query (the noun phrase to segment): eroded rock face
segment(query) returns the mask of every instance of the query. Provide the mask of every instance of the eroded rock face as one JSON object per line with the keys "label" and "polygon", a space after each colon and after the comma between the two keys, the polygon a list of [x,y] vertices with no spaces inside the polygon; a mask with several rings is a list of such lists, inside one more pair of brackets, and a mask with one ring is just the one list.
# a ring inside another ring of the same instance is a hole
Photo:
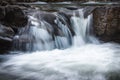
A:
{"label": "eroded rock face", "polygon": [[120,6],[108,6],[106,7],[99,7],[95,9],[93,13],[94,21],[94,25],[93,29],[94,27],[94,32],[96,36],[98,36],[101,40],[106,41],[112,41],[119,42],[120,44]]}
{"label": "eroded rock face", "polygon": [[20,7],[21,6],[15,5],[11,5],[9,2],[3,1],[0,0],[0,54],[5,53],[7,53],[7,51],[11,50],[14,36],[16,35],[14,34],[17,34],[18,29],[21,27],[25,27],[27,25],[28,19],[23,11]]}

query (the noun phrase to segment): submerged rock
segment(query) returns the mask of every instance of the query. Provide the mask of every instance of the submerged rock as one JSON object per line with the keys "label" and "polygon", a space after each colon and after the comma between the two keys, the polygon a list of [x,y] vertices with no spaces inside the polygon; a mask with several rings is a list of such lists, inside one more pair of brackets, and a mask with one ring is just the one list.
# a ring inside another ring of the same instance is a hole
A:
{"label": "submerged rock", "polygon": [[38,26],[44,26],[42,25],[43,23],[45,27],[43,28],[46,28],[48,32],[54,36],[54,35],[59,36],[64,36],[64,32],[62,30],[60,26],[60,23],[57,22],[61,22],[61,26],[63,23],[64,27],[68,27],[70,30],[73,36],[74,34],[73,29],[72,31],[70,24],[71,26],[70,21],[70,16],[69,16],[66,14],[62,12],[50,13],[52,12],[45,12],[39,11],[35,13],[34,16],[38,21],[37,21],[40,25]]}

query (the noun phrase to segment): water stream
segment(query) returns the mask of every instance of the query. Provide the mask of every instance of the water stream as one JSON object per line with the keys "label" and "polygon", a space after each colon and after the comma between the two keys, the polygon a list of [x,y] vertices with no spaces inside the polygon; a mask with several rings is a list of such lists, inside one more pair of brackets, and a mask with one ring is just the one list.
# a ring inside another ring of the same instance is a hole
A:
{"label": "water stream", "polygon": [[[28,30],[29,35],[32,35],[29,37],[30,41],[29,43],[25,43],[24,48],[27,48],[25,49],[33,52],[19,52],[19,54],[3,55],[5,60],[0,64],[0,80],[120,80],[120,72],[119,74],[120,68],[120,47],[118,44],[112,43],[100,43],[100,41],[92,35],[89,32],[91,26],[90,25],[92,22],[92,14],[91,14],[86,18],[84,18],[84,16],[83,9],[76,10],[80,13],[77,15],[73,12],[71,17],[70,18],[70,24],[65,20],[66,18],[60,14],[54,13],[50,16],[55,16],[55,17],[54,21],[53,19],[54,25],[51,25],[51,23],[44,20],[43,16],[40,15],[38,11],[29,16],[29,20],[31,24],[27,26],[31,26]],[[14,48],[15,46],[18,51],[21,46],[22,42],[15,42]],[[20,32],[21,35],[22,30],[22,33],[25,32],[23,28]],[[18,35],[14,38],[18,38],[22,36]],[[74,36],[73,34],[71,30],[71,28],[74,32]],[[30,38],[34,38],[34,40],[31,40]],[[57,27],[58,28],[54,28],[52,27]]]}

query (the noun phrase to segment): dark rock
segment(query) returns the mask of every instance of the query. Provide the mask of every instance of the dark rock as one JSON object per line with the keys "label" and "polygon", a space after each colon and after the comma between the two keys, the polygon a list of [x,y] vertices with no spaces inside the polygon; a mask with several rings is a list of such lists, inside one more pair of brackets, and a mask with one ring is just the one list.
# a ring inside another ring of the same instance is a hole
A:
{"label": "dark rock", "polygon": [[11,50],[12,46],[12,43],[11,39],[7,38],[1,38],[1,35],[0,37],[0,54],[4,54]]}
{"label": "dark rock", "polygon": [[13,5],[9,5],[4,7],[2,6],[0,6],[0,23],[6,26],[11,27],[17,27],[15,28],[19,27],[23,27],[27,25],[28,19],[24,12],[23,11],[20,7],[21,6]]}
{"label": "dark rock", "polygon": [[89,14],[90,15],[91,14],[96,7],[97,6],[87,6],[89,7],[85,7],[83,11],[84,13],[84,18],[87,18]]}
{"label": "dark rock", "polygon": [[6,13],[4,18],[2,22],[4,25],[12,27],[24,27],[27,23],[27,18],[22,10],[17,6],[8,6],[6,7],[5,8],[5,13]]}
{"label": "dark rock", "polygon": [[14,31],[11,29],[13,28],[7,27],[0,25],[0,54],[4,53],[11,49],[12,43],[12,39],[14,35]]}
{"label": "dark rock", "polygon": [[93,13],[94,21],[94,26],[93,29],[94,27],[94,31],[97,37],[98,36],[101,40],[106,41],[111,41],[120,42],[120,6],[109,6],[105,7],[99,7],[95,9]]}
{"label": "dark rock", "polygon": [[4,7],[0,6],[0,21],[4,19],[5,15],[5,11]]}
{"label": "dark rock", "polygon": [[2,0],[1,2],[0,0],[0,6],[5,6],[9,4],[8,2]]}
{"label": "dark rock", "polygon": [[120,80],[120,71],[119,70],[117,71],[113,71],[109,72],[105,75],[106,79],[107,80]]}
{"label": "dark rock", "polygon": [[23,6],[15,5],[9,5],[11,4],[10,2],[5,0],[6,1],[0,1],[0,54],[5,53],[6,53],[12,49],[13,45],[13,37],[18,33],[18,29],[22,27],[25,27],[27,25],[28,19],[21,7]]}
{"label": "dark rock", "polygon": [[13,1],[20,2],[35,2],[39,0],[15,0]]}
{"label": "dark rock", "polygon": [[[11,4],[14,4],[18,2],[34,2],[39,0],[4,0],[4,2],[7,2]],[[3,0],[0,0],[1,3]]]}
{"label": "dark rock", "polygon": [[[109,1],[114,2],[118,1],[119,3],[119,0],[3,0],[10,3],[25,2],[34,2],[38,1],[51,2],[59,2],[68,1],[81,2],[94,1],[104,2]],[[4,1],[2,0],[0,0],[0,1]]]}
{"label": "dark rock", "polygon": [[80,8],[76,7],[74,7],[68,6],[70,7],[65,7],[66,9],[73,10],[78,10]]}
{"label": "dark rock", "polygon": [[14,32],[12,28],[8,27],[7,27],[0,25],[0,36],[5,37],[10,37],[10,38],[14,36]]}

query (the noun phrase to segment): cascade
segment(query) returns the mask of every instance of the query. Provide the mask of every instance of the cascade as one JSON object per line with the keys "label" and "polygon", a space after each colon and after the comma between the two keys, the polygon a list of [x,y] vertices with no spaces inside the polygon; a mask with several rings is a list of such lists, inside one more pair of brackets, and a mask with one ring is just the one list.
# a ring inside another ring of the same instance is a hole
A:
{"label": "cascade", "polygon": [[[29,21],[28,25],[24,28],[19,29],[18,34],[14,37],[14,41],[13,48],[14,49],[18,51],[23,51],[21,52],[17,52],[20,54],[3,55],[2,57],[6,59],[3,63],[0,64],[0,80],[53,80],[120,80],[119,75],[120,75],[119,70],[120,72],[120,46],[116,44],[110,43],[101,43],[91,34],[90,33],[90,29],[92,26],[92,14],[91,14],[86,18],[84,18],[84,14],[83,9],[79,9],[72,12],[72,14],[63,13],[57,12],[53,13],[36,11],[29,15]],[[24,52],[24,51],[28,51],[29,52]],[[113,75],[111,74],[115,74],[115,76]],[[12,53],[15,52],[14,50]]]}
{"label": "cascade", "polygon": [[[25,35],[24,33],[25,31],[29,33],[26,34],[31,36],[28,39],[29,42],[25,44],[23,40],[23,43],[22,43],[18,41],[18,46],[24,44],[22,45],[26,46],[26,50],[31,51],[31,48],[33,51],[40,50],[51,50],[56,48],[59,49],[63,49],[68,48],[72,46],[80,46],[86,44],[88,42],[90,42],[89,38],[90,36],[88,32],[89,32],[89,26],[91,22],[92,16],[92,14],[85,18],[84,17],[83,9],[78,9],[80,10],[76,10],[80,13],[79,14],[77,17],[75,12],[73,12],[71,17],[69,17],[70,22],[68,22],[66,21],[66,17],[64,15],[57,13],[51,13],[52,16],[55,17],[52,21],[48,21],[43,18],[44,15],[38,11],[39,12],[34,12],[33,14],[29,16],[29,25],[28,23],[29,30],[28,27],[26,31],[26,29],[19,30],[21,31],[20,34]],[[43,13],[47,15],[49,13],[45,13],[45,12]],[[15,48],[17,46],[15,41],[14,45],[15,44],[16,45]],[[76,34],[72,35],[74,31],[74,33]],[[91,41],[95,41],[93,40],[91,39]],[[18,36],[21,37],[21,35]],[[72,32],[71,30],[72,28]],[[32,41],[31,39],[32,37]],[[19,46],[18,48],[20,48]]]}
{"label": "cascade", "polygon": [[89,25],[88,24],[90,23],[90,19],[92,16],[92,14],[90,15],[86,18],[84,18],[84,14],[82,9],[79,10],[79,16],[81,17],[76,17],[75,13],[73,13],[73,16],[71,18],[72,25],[75,32],[75,35],[73,39],[73,45],[77,46],[84,45],[87,41],[87,37],[88,39],[87,35],[87,31],[89,31]]}

